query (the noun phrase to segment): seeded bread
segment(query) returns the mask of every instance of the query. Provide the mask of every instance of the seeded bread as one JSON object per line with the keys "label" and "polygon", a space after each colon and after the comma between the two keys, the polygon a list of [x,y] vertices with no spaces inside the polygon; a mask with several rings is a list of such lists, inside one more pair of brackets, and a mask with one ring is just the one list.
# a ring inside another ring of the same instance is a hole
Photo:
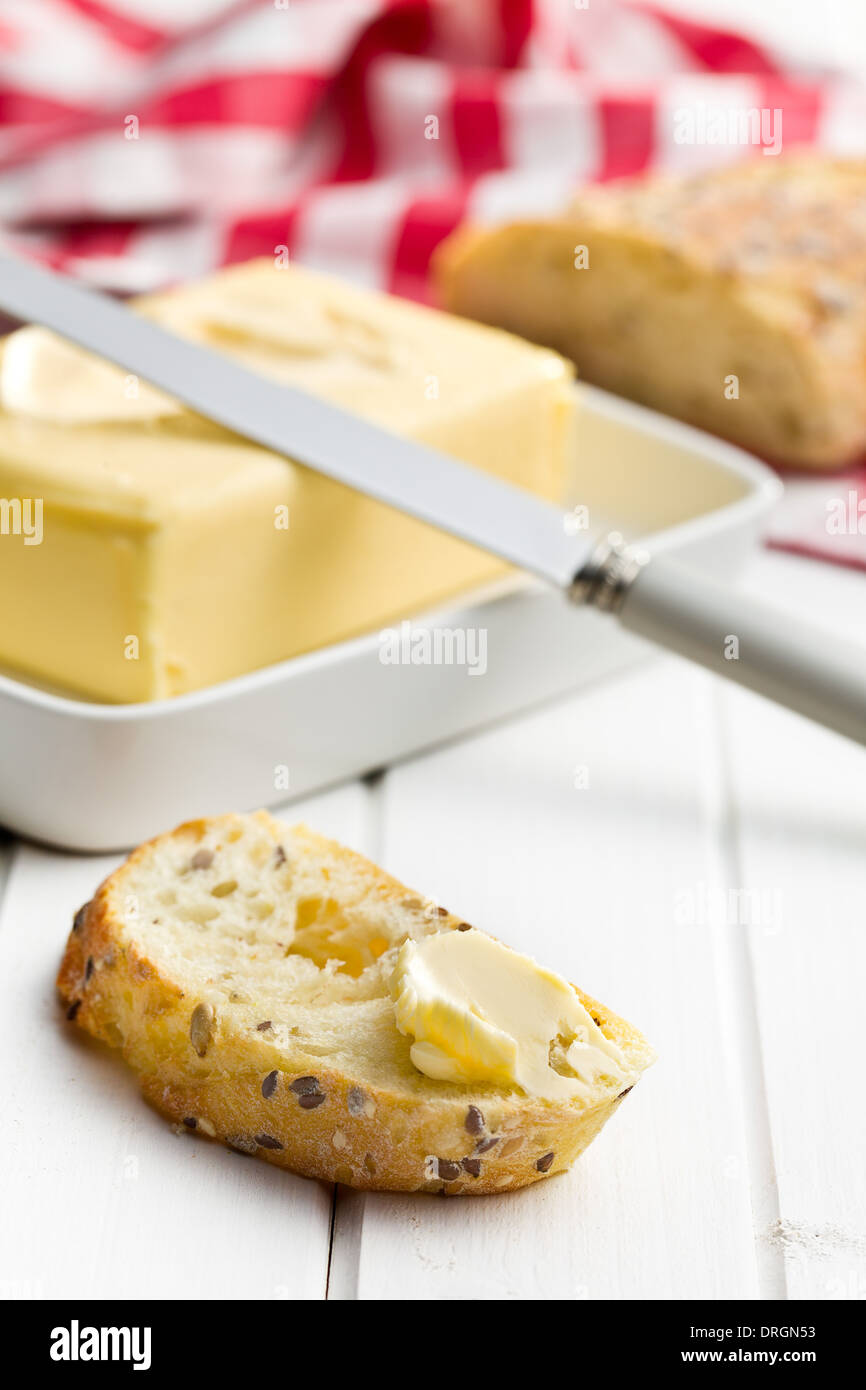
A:
{"label": "seeded bread", "polygon": [[440,248],[434,264],[441,303],[451,311],[504,327],[570,356],[585,379],[727,437],[773,460],[804,467],[829,468],[849,463],[866,452],[866,162],[803,158],[758,158],[730,169],[690,178],[631,181],[585,190],[560,219],[457,232]]}
{"label": "seeded bread", "polygon": [[[622,1086],[598,1083],[589,1099],[549,1102],[487,1085],[475,1087],[432,1080],[413,1067],[409,1040],[397,1030],[388,984],[398,948],[407,939],[465,927],[459,918],[415,895],[368,861],[299,825],[291,829],[260,812],[191,822],[138,848],[76,915],[57,981],[70,1020],[124,1053],[149,1101],[178,1126],[307,1176],[369,1189],[490,1193],[523,1186],[567,1168],[623,1100]],[[640,1032],[578,990],[604,1034],[618,1044],[635,1078],[654,1056]]]}

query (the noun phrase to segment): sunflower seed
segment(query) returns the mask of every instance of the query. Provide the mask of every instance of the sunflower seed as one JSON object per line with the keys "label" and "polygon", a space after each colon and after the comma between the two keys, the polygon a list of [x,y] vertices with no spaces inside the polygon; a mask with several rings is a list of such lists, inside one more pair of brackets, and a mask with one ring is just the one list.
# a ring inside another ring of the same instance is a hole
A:
{"label": "sunflower seed", "polygon": [[505,1140],[497,1156],[499,1158],[507,1158],[520,1150],[524,1142],[523,1136],[519,1135],[515,1135]]}
{"label": "sunflower seed", "polygon": [[194,1008],[190,1022],[190,1039],[193,1047],[199,1057],[204,1057],[212,1040],[215,1018],[213,1007],[206,1003],[200,1003]]}
{"label": "sunflower seed", "polygon": [[226,1138],[226,1145],[233,1151],[241,1154],[245,1156],[251,1156],[255,1154],[257,1147],[256,1141],[245,1136],[231,1136]]}
{"label": "sunflower seed", "polygon": [[354,1117],[360,1117],[365,1111],[366,1098],[364,1093],[359,1087],[354,1087],[349,1090],[347,1098],[347,1108],[350,1115]]}
{"label": "sunflower seed", "polygon": [[300,1107],[306,1110],[310,1110],[316,1108],[325,1101],[326,1097],[323,1093],[302,1094],[299,1098],[299,1103]]}
{"label": "sunflower seed", "polygon": [[211,891],[211,896],[218,898],[226,897],[232,894],[238,886],[236,880],[227,880],[216,885]]}
{"label": "sunflower seed", "polygon": [[479,1135],[484,1131],[485,1127],[484,1117],[482,1111],[476,1105],[469,1105],[464,1123],[466,1131],[470,1134]]}
{"label": "sunflower seed", "polygon": [[318,1078],[314,1076],[303,1076],[296,1079],[290,1083],[290,1087],[291,1091],[300,1096],[306,1096],[318,1092],[319,1088]]}
{"label": "sunflower seed", "polygon": [[263,1133],[255,1136],[255,1143],[260,1147],[271,1150],[283,1150],[283,1145],[277,1139],[270,1135]]}
{"label": "sunflower seed", "polygon": [[461,1171],[460,1163],[442,1158],[437,1158],[437,1176],[447,1182],[453,1181],[460,1177]]}

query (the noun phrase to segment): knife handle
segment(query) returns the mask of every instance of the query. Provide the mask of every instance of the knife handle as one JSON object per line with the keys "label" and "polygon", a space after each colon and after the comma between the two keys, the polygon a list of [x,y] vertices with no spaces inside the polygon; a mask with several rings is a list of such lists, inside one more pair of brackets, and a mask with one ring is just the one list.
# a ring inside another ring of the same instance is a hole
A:
{"label": "knife handle", "polygon": [[845,642],[741,591],[714,581],[667,556],[648,557],[623,545],[619,536],[612,536],[580,575],[572,589],[572,596],[618,615],[621,625],[631,632],[866,746],[866,648]]}

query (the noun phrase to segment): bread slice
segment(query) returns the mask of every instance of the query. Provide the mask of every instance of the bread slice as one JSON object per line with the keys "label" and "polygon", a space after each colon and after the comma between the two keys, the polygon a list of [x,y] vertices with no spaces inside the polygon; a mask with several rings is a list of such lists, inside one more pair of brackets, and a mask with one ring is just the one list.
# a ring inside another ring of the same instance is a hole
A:
{"label": "bread slice", "polygon": [[512,330],[570,356],[585,379],[729,438],[772,460],[812,468],[834,468],[859,458],[866,449],[866,162],[802,158],[757,158],[739,166],[690,178],[631,181],[585,190],[560,219],[458,231],[440,247],[434,263],[440,301],[448,310]]}
{"label": "bread slice", "polygon": [[[398,1031],[388,985],[398,948],[405,940],[466,926],[458,917],[424,900],[360,856],[300,826],[290,828],[262,812],[192,821],[138,848],[76,915],[57,982],[70,1020],[121,1051],[140,1078],[145,1098],[177,1125],[302,1174],[361,1188],[486,1193],[523,1186],[567,1167],[599,1131],[631,1086],[597,1083],[588,1098],[553,1102],[488,1085],[472,1086],[431,1080],[410,1061],[410,1040]],[[644,1038],[625,1021],[578,991],[605,1035],[620,1047],[634,1080],[654,1056]]]}

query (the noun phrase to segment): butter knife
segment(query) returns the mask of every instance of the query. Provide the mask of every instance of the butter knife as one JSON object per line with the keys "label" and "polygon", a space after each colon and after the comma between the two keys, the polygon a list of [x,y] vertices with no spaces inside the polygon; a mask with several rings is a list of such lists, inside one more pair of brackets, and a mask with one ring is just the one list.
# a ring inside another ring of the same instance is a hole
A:
{"label": "butter knife", "polygon": [[[592,605],[614,616],[625,629],[866,745],[866,649],[841,641],[780,609],[763,603],[674,560],[625,545],[617,534],[594,538],[568,533],[560,508],[419,443],[408,441],[315,396],[267,379],[223,355],[180,338],[106,296],[57,273],[10,255],[0,255],[0,308],[20,320],[38,323],[144,379],[204,416],[250,440],[494,554],[562,590],[570,601]],[[733,636],[738,655],[731,659]]]}

